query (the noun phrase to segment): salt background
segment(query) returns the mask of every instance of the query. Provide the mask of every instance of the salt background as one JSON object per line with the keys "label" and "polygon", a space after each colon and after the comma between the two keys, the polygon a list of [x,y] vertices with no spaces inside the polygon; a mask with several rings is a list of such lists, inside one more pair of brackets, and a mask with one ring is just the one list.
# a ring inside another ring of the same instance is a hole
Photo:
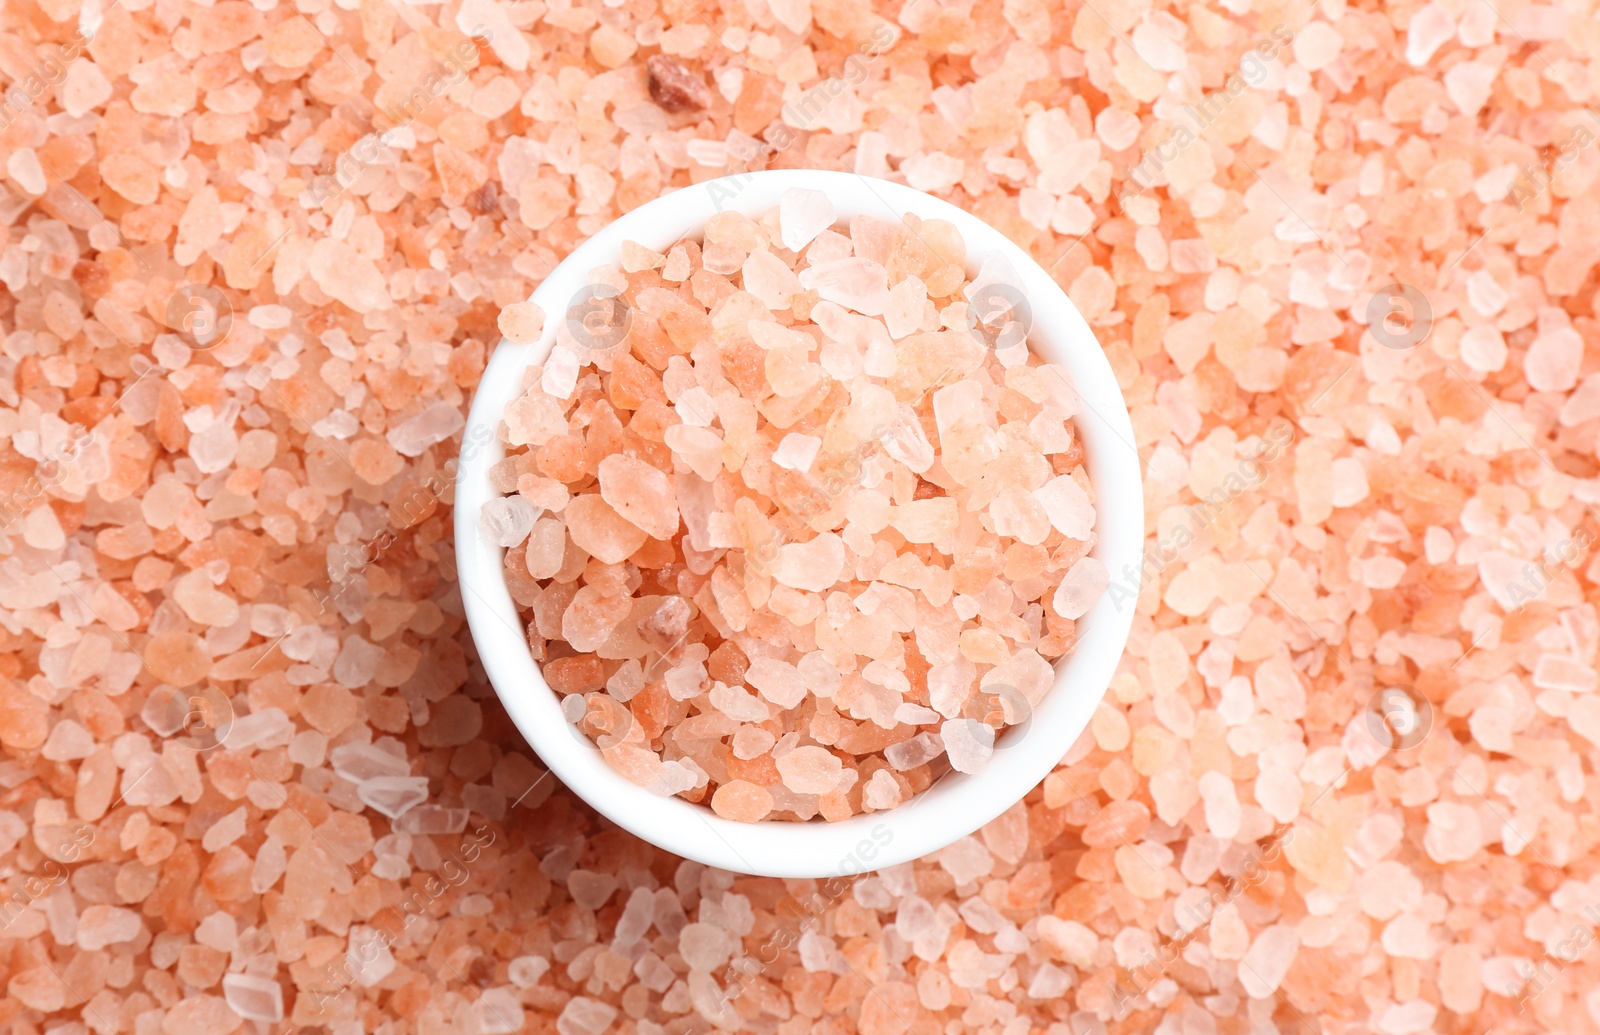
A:
{"label": "salt background", "polygon": [[[0,132],[1,503],[7,516],[0,572],[0,873],[4,873],[0,1021],[9,1032],[192,1034],[288,1030],[676,1035],[716,1024],[768,1032],[1380,1032],[1595,1031],[1600,1016],[1593,930],[1599,713],[1593,543],[1600,363],[1592,355],[1600,220],[1594,103],[1600,24],[1590,7],[1465,0],[1356,9],[1338,0],[1272,6],[818,1],[553,5],[474,0],[444,5],[42,0],[0,10],[0,71],[11,89]],[[498,318],[583,237],[660,193],[745,168],[765,162],[893,177],[961,204],[1027,247],[1070,293],[1104,345],[1131,405],[1154,545],[1194,539],[1144,583],[1126,660],[1089,731],[1042,786],[984,830],[923,861],[832,885],[745,878],[669,858],[604,824],[541,773],[472,660],[450,554],[450,469]],[[1283,418],[1296,433],[1259,482],[1206,520],[1190,508],[1243,468],[1239,430]],[[1173,126],[1218,89],[1232,98],[1195,141],[1176,147]],[[1125,172],[1167,140],[1159,184],[1132,191]],[[1401,748],[1370,718],[1400,701]],[[1275,51],[1260,77],[1245,53],[1261,41]]]}

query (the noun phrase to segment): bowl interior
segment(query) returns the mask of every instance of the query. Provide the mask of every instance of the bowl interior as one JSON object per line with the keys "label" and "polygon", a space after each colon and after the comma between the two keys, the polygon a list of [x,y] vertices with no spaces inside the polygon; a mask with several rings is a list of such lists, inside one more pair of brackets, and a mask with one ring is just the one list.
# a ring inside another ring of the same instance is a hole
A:
{"label": "bowl interior", "polygon": [[1096,555],[1116,581],[1125,569],[1138,570],[1144,532],[1143,498],[1133,432],[1121,390],[1098,341],[1059,285],[1019,247],[984,222],[955,206],[903,185],[840,172],[783,170],[740,174],[677,190],[625,214],[575,250],[531,295],[546,313],[546,328],[540,341],[522,346],[503,340],[490,358],[471,410],[456,480],[456,548],[466,614],[487,673],[514,722],[552,773],[602,814],[637,836],[677,855],[736,872],[785,877],[825,877],[870,871],[927,855],[967,835],[1009,808],[1049,773],[1085,729],[1115,670],[1131,626],[1133,607],[1126,594],[1105,594],[1079,622],[1075,652],[1056,663],[1055,685],[1025,726],[1001,735],[992,761],[977,775],[951,773],[900,807],[840,821],[735,823],[718,818],[708,807],[656,794],[629,782],[612,768],[583,734],[565,720],[526,644],[524,626],[502,578],[502,552],[479,531],[479,510],[493,495],[487,469],[505,456],[497,431],[503,409],[518,393],[526,367],[544,360],[554,343],[556,326],[594,268],[614,262],[625,239],[662,251],[686,235],[697,235],[711,215],[731,208],[755,217],[776,206],[785,189],[803,187],[827,192],[841,220],[860,214],[898,222],[905,213],[950,221],[966,240],[970,276],[991,256],[1004,256],[1019,279],[1033,314],[1029,344],[1040,357],[1068,368],[1082,403],[1076,422],[1096,496]]}

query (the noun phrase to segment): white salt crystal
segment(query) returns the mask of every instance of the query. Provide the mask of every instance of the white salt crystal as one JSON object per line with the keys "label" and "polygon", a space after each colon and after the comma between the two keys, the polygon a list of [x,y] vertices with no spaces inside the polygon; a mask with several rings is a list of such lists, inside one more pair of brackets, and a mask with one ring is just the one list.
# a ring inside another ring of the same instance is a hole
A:
{"label": "white salt crystal", "polygon": [[[514,958],[508,966],[508,976],[512,983],[520,988],[534,987],[543,975],[550,970],[550,962],[546,957],[535,955],[528,955]],[[654,897],[647,889],[639,888],[634,891],[635,896],[642,892],[648,899],[653,911]]]}
{"label": "white salt crystal", "polygon": [[870,809],[883,809],[892,808],[901,803],[902,795],[899,786],[887,770],[878,770],[869,780],[863,791],[863,804]]}
{"label": "white salt crystal", "polygon": [[1472,369],[1483,372],[1494,372],[1503,368],[1508,356],[1508,350],[1502,333],[1490,323],[1469,328],[1462,336],[1458,347],[1462,360]]}
{"label": "white salt crystal", "polygon": [[567,886],[575,904],[584,909],[592,911],[599,909],[608,901],[618,886],[616,875],[578,868],[569,872],[567,876]]}
{"label": "white salt crystal", "polygon": [[333,665],[332,674],[337,682],[351,690],[363,687],[372,680],[380,663],[386,655],[385,649],[357,635],[351,635],[346,638]]}
{"label": "white salt crystal", "polygon": [[972,686],[977,674],[975,665],[964,657],[958,657],[954,662],[931,665],[927,678],[930,703],[934,709],[947,718],[952,718],[959,714],[972,692]]}
{"label": "white salt crystal", "polygon": [[1052,606],[1063,618],[1078,619],[1088,612],[1109,586],[1109,574],[1102,563],[1095,558],[1086,556],[1078,560],[1069,570],[1058,587],[1052,600]]}
{"label": "white salt crystal", "polygon": [[1433,1004],[1421,998],[1404,1003],[1393,1004],[1387,1007],[1377,1016],[1376,1030],[1384,1035],[1418,1035],[1435,1030],[1434,1022],[1439,1009]]}
{"label": "white salt crystal", "polygon": [[1198,782],[1199,792],[1205,804],[1205,814],[1207,826],[1210,833],[1225,840],[1230,840],[1238,834],[1241,820],[1241,809],[1232,779],[1214,770],[1203,773]]}
{"label": "white salt crystal", "polygon": [[1247,995],[1255,999],[1264,999],[1274,995],[1297,956],[1300,945],[1299,933],[1293,924],[1277,923],[1268,927],[1260,933],[1240,961],[1238,977]]}
{"label": "white salt crystal", "polygon": [[208,914],[199,924],[194,935],[197,943],[225,952],[232,952],[238,943],[237,922],[233,916],[223,911]]}
{"label": "white salt crystal", "polygon": [[1415,67],[1425,65],[1437,50],[1456,34],[1456,19],[1442,4],[1430,3],[1412,15],[1407,34],[1405,53],[1407,62]]}
{"label": "white salt crystal", "polygon": [[388,947],[386,933],[376,928],[364,925],[355,925],[350,928],[346,958],[354,980],[363,987],[373,987],[395,970],[396,962]]}
{"label": "white salt crystal", "polygon": [[983,386],[977,381],[968,379],[959,381],[934,392],[933,403],[936,431],[942,440],[953,428],[968,421],[983,423],[986,417],[983,396]]}
{"label": "white salt crystal", "polygon": [[622,664],[606,683],[606,690],[619,702],[626,703],[642,689],[645,684],[642,665],[638,659],[629,659]]}
{"label": "white salt crystal", "polygon": [[703,662],[691,659],[668,669],[663,678],[670,696],[676,700],[685,700],[697,696],[706,689],[707,672]]}
{"label": "white salt crystal", "polygon": [[410,772],[408,759],[384,750],[374,744],[344,744],[333,749],[330,759],[335,772],[345,779],[357,784],[381,776],[407,776]]}
{"label": "white salt crystal", "polygon": [[554,399],[569,400],[576,385],[580,364],[579,357],[565,345],[557,344],[552,350],[543,368],[540,384],[542,391]]}
{"label": "white salt crystal", "polygon": [[431,404],[415,416],[389,430],[386,437],[391,446],[403,456],[415,457],[430,447],[449,438],[464,427],[465,420],[460,410],[449,402],[439,401]]}
{"label": "white salt crystal", "polygon": [[800,659],[796,666],[805,681],[807,689],[817,697],[832,698],[842,682],[838,668],[828,658],[826,654],[820,651],[813,651]]}
{"label": "white salt crystal", "polygon": [[506,548],[514,547],[525,541],[542,510],[520,495],[493,498],[483,504],[480,514],[480,528],[487,539],[494,545]]}
{"label": "white salt crystal", "polygon": [[241,806],[214,822],[205,832],[202,838],[202,846],[207,852],[214,853],[231,844],[245,833],[247,820],[247,810]]}
{"label": "white salt crystal", "polygon": [[762,303],[775,312],[790,308],[793,295],[802,290],[799,278],[785,262],[765,249],[752,252],[744,262],[742,272],[745,290],[756,296]]}
{"label": "white salt crystal", "polygon": [[910,725],[925,725],[940,722],[941,714],[930,708],[911,702],[904,702],[896,708],[894,715],[896,721]]}
{"label": "white salt crystal", "polygon": [[724,965],[735,950],[736,944],[732,936],[720,927],[713,924],[701,922],[687,924],[679,933],[678,946],[679,954],[692,970],[710,972]]}
{"label": "white salt crystal", "polygon": [[809,471],[822,445],[822,440],[818,437],[800,433],[788,433],[781,441],[773,454],[772,461],[775,465],[790,470],[804,472]]}
{"label": "white salt crystal", "polygon": [[83,726],[74,720],[64,718],[57,721],[52,728],[48,739],[41,749],[41,754],[47,759],[54,761],[67,761],[85,758],[92,754],[95,748],[95,742],[91,733]]}
{"label": "white salt crystal", "polygon": [[246,1020],[273,1023],[280,1021],[284,1017],[283,1009],[282,990],[277,981],[244,973],[229,973],[222,978],[222,985],[225,1001],[233,1012]]}
{"label": "white salt crystal", "polygon": [[821,298],[868,316],[881,316],[889,306],[889,291],[887,273],[883,266],[868,259],[852,257],[832,261],[809,267],[800,272],[799,279],[804,289],[816,291]]}
{"label": "white salt crystal", "polygon": [[732,750],[735,757],[745,760],[750,760],[768,752],[773,748],[777,738],[769,730],[756,726],[747,725],[741,727],[734,735],[732,741]]}
{"label": "white salt crystal", "polygon": [[1028,987],[1028,998],[1039,1000],[1057,1000],[1071,987],[1072,979],[1067,972],[1050,963],[1044,963],[1036,972]]}
{"label": "white salt crystal", "polygon": [[704,786],[710,778],[691,758],[663,762],[658,776],[660,793],[670,795],[678,794]]}
{"label": "white salt crystal", "polygon": [[806,694],[806,680],[795,666],[780,660],[768,658],[759,658],[752,661],[746,672],[746,681],[760,692],[761,696],[782,708],[793,708],[803,700]]}
{"label": "white salt crystal", "polygon": [[903,464],[915,473],[920,474],[928,470],[935,460],[935,450],[927,438],[919,418],[909,405],[901,404],[893,422],[882,440],[885,451],[893,459]]}
{"label": "white salt crystal", "polygon": [[251,886],[254,893],[262,894],[271,889],[285,872],[287,860],[287,854],[283,844],[276,834],[268,836],[257,853],[252,872]]}
{"label": "white salt crystal", "polygon": [[[788,752],[776,758],[775,763],[783,783],[788,789],[803,794],[824,794],[835,790],[840,784],[845,775],[843,764],[839,758],[824,748],[816,746],[802,746]],[[855,776],[853,769],[849,775]]]}
{"label": "white salt crystal", "polygon": [[766,721],[771,715],[771,711],[766,704],[747,691],[737,687],[730,687],[720,682],[715,682],[707,696],[712,707],[730,718],[743,722],[757,723]]}
{"label": "white salt crystal", "polygon": [[1093,506],[1083,488],[1069,475],[1059,475],[1035,490],[1032,495],[1044,508],[1053,527],[1069,538],[1081,541],[1087,540],[1092,530],[1095,518]]}
{"label": "white salt crystal", "polygon": [[237,750],[274,739],[280,734],[292,730],[292,724],[281,708],[272,707],[247,715],[235,717],[222,739],[228,749]]}
{"label": "white salt crystal", "polygon": [[426,777],[392,776],[375,776],[357,783],[357,794],[362,802],[389,818],[396,819],[422,803],[428,796],[428,781]]}
{"label": "white salt crystal", "polygon": [[522,1029],[526,1020],[524,1010],[520,1002],[510,990],[500,987],[485,989],[473,1006],[474,1015],[477,1022],[478,1035],[509,1035]]}
{"label": "white salt crystal", "polygon": [[[613,939],[614,945],[621,947],[635,945],[646,935],[653,924],[654,912],[654,896],[650,888],[636,887],[630,893],[623,912],[617,922]],[[513,983],[522,984],[512,975]]]}
{"label": "white salt crystal", "polygon": [[393,829],[414,834],[444,834],[459,833],[466,828],[470,815],[466,808],[452,808],[436,805],[421,805],[409,809],[397,819]]}
{"label": "white salt crystal", "polygon": [[818,592],[831,588],[838,580],[843,571],[845,560],[845,546],[838,535],[828,532],[817,536],[809,542],[784,544],[781,548],[774,576],[776,581],[789,588]]}
{"label": "white salt crystal", "polygon": [[987,724],[974,719],[957,718],[944,721],[940,729],[940,737],[953,768],[960,772],[970,774],[979,772],[993,755],[995,735],[994,729]]}
{"label": "white salt crystal", "polygon": [[82,950],[96,952],[112,945],[131,941],[138,937],[143,927],[139,913],[125,908],[96,904],[87,907],[77,919],[76,932],[76,945]]}
{"label": "white salt crystal", "polygon": [[801,251],[823,231],[832,226],[836,218],[834,206],[826,193],[802,188],[790,188],[782,194],[779,204],[779,223],[782,243],[785,249],[796,252]]}
{"label": "white salt crystal", "polygon": [[712,398],[704,388],[697,385],[683,391],[674,403],[674,408],[683,423],[697,427],[710,427],[717,415]]}
{"label": "white salt crystal", "polygon": [[1524,359],[1524,372],[1529,384],[1538,391],[1551,392],[1566,392],[1576,384],[1584,350],[1582,337],[1572,328],[1544,315],[1549,310],[1541,310],[1538,335],[1529,347]]}

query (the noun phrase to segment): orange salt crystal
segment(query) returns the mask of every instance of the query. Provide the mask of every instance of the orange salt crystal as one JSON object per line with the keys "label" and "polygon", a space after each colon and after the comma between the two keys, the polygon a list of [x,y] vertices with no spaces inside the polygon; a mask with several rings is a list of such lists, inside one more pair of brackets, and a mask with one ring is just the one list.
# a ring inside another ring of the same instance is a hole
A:
{"label": "orange salt crystal", "polygon": [[772,809],[772,797],[764,787],[744,780],[732,780],[718,787],[711,797],[711,807],[718,816],[738,822],[756,822],[766,817]]}

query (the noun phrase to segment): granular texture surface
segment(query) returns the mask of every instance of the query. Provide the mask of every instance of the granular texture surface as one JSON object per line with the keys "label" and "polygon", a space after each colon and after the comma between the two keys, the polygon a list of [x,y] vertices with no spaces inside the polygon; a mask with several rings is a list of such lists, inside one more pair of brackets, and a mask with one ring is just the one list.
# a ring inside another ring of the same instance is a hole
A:
{"label": "granular texture surface", "polygon": [[[21,1],[0,8],[0,750],[0,1027],[17,1035],[286,1033],[674,1035],[720,1028],[799,1035],[1584,1032],[1600,1028],[1596,566],[1600,360],[1593,352],[1600,239],[1600,21],[1585,0],[1163,4],[1025,0],[585,0]],[[758,167],[833,169],[900,180],[975,212],[1037,257],[1093,325],[1129,400],[1149,514],[1144,572],[1109,572],[1108,596],[1137,613],[1125,661],[1088,731],[1041,786],[985,829],[924,860],[827,882],[749,879],[673,859],[606,825],[546,774],[505,717],[473,656],[450,551],[451,503],[466,406],[493,346],[537,334],[541,315],[519,304],[573,246],[646,199]]]}

